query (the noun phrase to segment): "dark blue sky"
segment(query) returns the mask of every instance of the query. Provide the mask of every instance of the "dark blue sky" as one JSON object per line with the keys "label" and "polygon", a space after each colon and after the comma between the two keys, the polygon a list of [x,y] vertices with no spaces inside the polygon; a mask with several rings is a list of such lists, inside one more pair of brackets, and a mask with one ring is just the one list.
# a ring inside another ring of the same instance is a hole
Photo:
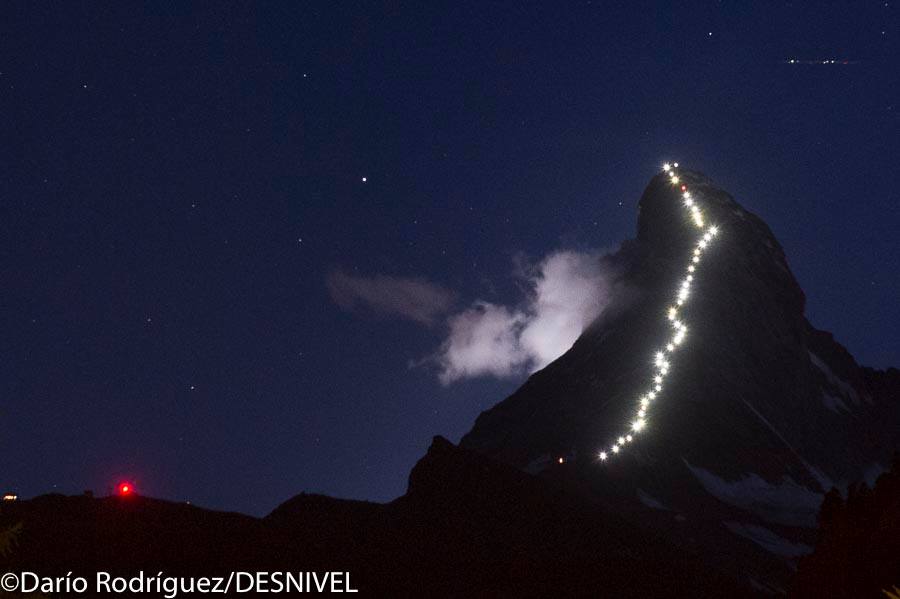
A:
{"label": "dark blue sky", "polygon": [[[291,3],[254,7],[103,9],[70,3],[6,6],[0,44],[0,286],[0,486],[27,496],[48,492],[104,491],[125,477],[146,494],[261,514],[301,490],[384,501],[403,493],[409,470],[436,433],[458,440],[478,415],[522,380],[475,379],[441,387],[434,367],[408,365],[434,353],[445,333],[442,321],[428,325],[336,306],[325,283],[331,272],[414,277],[453,291],[460,310],[477,298],[512,305],[522,297],[512,263],[523,254],[535,260],[559,248],[612,248],[634,232],[638,194],[666,157],[705,172],[771,224],[807,294],[811,322],[834,333],[863,364],[900,366],[900,257],[897,176],[900,151],[897,9],[892,1],[832,4],[791,2],[603,3],[506,7],[484,2],[435,4]],[[852,60],[848,65],[784,65],[789,58]]]}

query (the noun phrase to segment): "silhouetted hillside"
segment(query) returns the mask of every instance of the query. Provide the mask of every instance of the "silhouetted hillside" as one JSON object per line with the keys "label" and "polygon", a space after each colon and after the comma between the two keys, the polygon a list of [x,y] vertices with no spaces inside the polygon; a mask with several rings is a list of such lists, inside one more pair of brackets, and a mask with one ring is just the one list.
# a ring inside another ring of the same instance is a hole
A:
{"label": "silhouetted hillside", "polygon": [[846,499],[835,489],[826,494],[819,517],[821,538],[812,554],[802,558],[791,592],[791,597],[804,598],[837,597],[851,599],[870,597],[885,597],[882,591],[900,587],[900,455],[894,459],[892,469],[878,478],[873,489],[862,483],[850,487]]}
{"label": "silhouetted hillside", "polygon": [[0,526],[17,521],[24,525],[18,544],[4,566],[11,571],[29,569],[48,575],[91,574],[99,569],[133,576],[138,570],[188,575],[219,575],[234,570],[335,570],[351,572],[352,585],[365,596],[505,596],[716,597],[745,595],[744,584],[721,576],[652,533],[609,516],[573,482],[543,480],[454,445],[438,436],[425,456],[411,472],[408,493],[390,504],[373,504],[304,494],[284,503],[263,520],[136,496],[102,498],[47,496],[3,506]]}

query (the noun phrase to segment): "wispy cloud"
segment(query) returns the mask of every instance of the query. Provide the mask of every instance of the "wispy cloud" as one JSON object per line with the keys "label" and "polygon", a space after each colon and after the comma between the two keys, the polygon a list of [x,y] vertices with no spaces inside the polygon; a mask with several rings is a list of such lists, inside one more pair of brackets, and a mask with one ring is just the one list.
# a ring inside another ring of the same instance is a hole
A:
{"label": "wispy cloud", "polygon": [[443,321],[446,325],[446,335],[435,353],[413,364],[436,367],[440,382],[445,385],[464,379],[488,376],[502,378],[517,376],[543,368],[568,350],[583,331],[608,305],[612,293],[614,277],[597,252],[555,251],[535,264],[516,267],[514,275],[522,281],[523,295],[506,305],[478,300],[462,311],[453,312],[456,293],[423,279],[397,277],[385,275],[359,276],[335,270],[328,276],[327,285],[334,302],[346,310],[364,308],[379,314],[408,319],[429,327]]}
{"label": "wispy cloud", "polygon": [[451,291],[423,279],[376,275],[371,277],[357,276],[337,270],[330,273],[327,278],[327,287],[332,298],[342,309],[351,310],[363,307],[382,315],[405,318],[429,326],[448,313],[454,305],[455,294]]}
{"label": "wispy cloud", "polygon": [[609,303],[612,287],[612,276],[602,264],[599,253],[559,251],[549,255],[523,275],[527,287],[526,298],[513,307],[478,301],[470,308],[451,317],[448,322],[448,334],[435,357],[441,382],[446,385],[461,379],[483,376],[505,377],[534,371],[544,367],[568,350],[587,325],[593,321]]}

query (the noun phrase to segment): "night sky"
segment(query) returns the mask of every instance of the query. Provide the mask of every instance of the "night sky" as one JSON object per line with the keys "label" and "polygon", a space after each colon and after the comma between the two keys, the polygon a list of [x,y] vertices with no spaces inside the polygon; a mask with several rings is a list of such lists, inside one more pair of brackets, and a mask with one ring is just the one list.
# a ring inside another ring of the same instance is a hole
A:
{"label": "night sky", "polygon": [[[131,480],[143,494],[261,515],[300,491],[383,501],[403,494],[409,470],[437,433],[457,441],[479,414],[524,381],[529,363],[484,376],[446,377],[438,358],[453,318],[477,303],[526,308],[535,266],[560,249],[584,255],[613,250],[634,232],[639,194],[666,158],[704,172],[770,223],[807,295],[810,321],[832,332],[866,366],[900,365],[900,216],[897,177],[900,154],[899,5],[890,2],[793,2],[601,3],[504,7],[487,2],[434,4],[290,3],[200,10],[159,6],[117,10],[65,2],[3,7],[0,71],[0,490],[31,496],[49,492],[106,494],[120,480]],[[790,60],[849,60],[851,64],[789,64]]]}

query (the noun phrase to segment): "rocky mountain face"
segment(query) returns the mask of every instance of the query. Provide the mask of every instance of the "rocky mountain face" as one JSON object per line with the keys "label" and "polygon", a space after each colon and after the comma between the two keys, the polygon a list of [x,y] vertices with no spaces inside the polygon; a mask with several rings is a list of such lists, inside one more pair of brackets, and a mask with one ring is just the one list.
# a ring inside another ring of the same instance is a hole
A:
{"label": "rocky mountain face", "polygon": [[512,395],[481,415],[460,445],[524,470],[552,477],[568,470],[625,521],[655,522],[661,533],[736,574],[762,593],[784,591],[797,557],[811,551],[817,514],[825,491],[874,476],[888,465],[900,439],[900,372],[865,369],[828,333],[815,329],[804,317],[805,296],[790,271],[783,250],[766,224],[699,172],[679,172],[709,221],[722,232],[697,266],[691,296],[682,313],[689,330],[682,348],[672,355],[670,374],[647,416],[647,426],[623,451],[602,464],[597,457],[634,419],[639,397],[649,389],[655,351],[665,346],[671,330],[665,318],[698,235],[686,224],[680,191],[663,173],[652,180],[640,200],[637,236],[606,259],[619,276],[619,294],[565,355],[534,375]]}

